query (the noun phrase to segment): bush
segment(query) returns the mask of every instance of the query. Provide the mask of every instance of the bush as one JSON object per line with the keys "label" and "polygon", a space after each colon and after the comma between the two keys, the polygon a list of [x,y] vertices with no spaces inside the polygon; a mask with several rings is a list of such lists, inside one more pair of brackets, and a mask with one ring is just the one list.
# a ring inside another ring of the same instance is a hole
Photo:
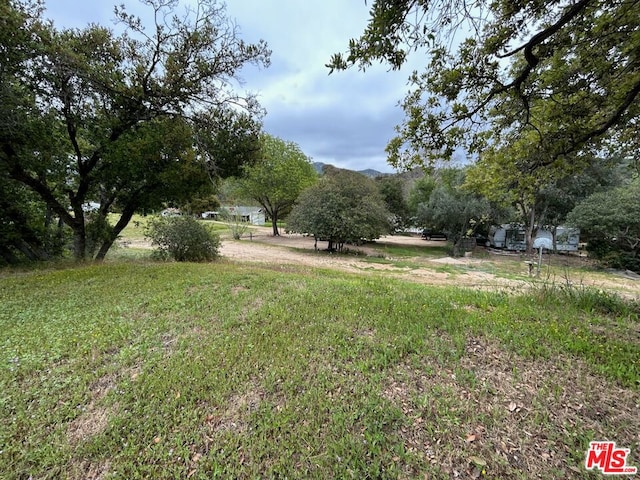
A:
{"label": "bush", "polygon": [[220,238],[206,225],[202,224],[193,218],[185,216],[175,217],[156,217],[149,222],[145,230],[145,236],[152,240],[152,245],[157,246],[159,250],[154,253],[155,258],[172,259],[176,261],[185,261],[198,262],[214,260],[219,256]]}
{"label": "bush", "polygon": [[225,209],[222,214],[222,220],[226,223],[227,227],[235,240],[240,240],[249,230],[249,226],[248,222],[244,221],[242,215],[238,214],[234,214]]}

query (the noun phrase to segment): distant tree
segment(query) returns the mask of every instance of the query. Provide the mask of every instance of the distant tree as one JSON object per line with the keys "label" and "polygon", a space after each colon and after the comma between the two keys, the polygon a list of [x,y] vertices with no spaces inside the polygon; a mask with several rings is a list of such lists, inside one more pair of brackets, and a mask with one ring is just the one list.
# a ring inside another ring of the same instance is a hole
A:
{"label": "distant tree", "polygon": [[243,186],[244,179],[241,177],[227,177],[220,182],[217,191],[217,197],[221,205],[227,206],[252,205],[250,206],[258,205],[256,201],[251,198],[244,190]]}
{"label": "distant tree", "polygon": [[188,214],[196,215],[200,216],[204,212],[217,210],[220,206],[220,203],[218,197],[215,193],[211,193],[207,194],[190,196],[186,203],[183,203],[180,207],[180,209]]}
{"label": "distant tree", "polygon": [[260,204],[271,220],[272,224],[273,235],[278,237],[279,233],[277,222],[289,213],[300,193],[317,181],[317,174],[309,159],[295,143],[286,141],[264,133],[261,139],[260,158],[254,165],[247,166],[244,170],[244,175],[240,183],[242,192]]}
{"label": "distant tree", "polygon": [[345,243],[355,243],[365,240],[372,240],[391,232],[390,214],[374,181],[360,173],[332,168],[326,168],[323,176],[317,184],[303,192],[288,218],[287,223],[287,231],[313,235],[318,240],[326,240],[330,251],[336,249],[341,251]]}
{"label": "distant tree", "polygon": [[477,162],[469,168],[466,180],[466,188],[471,191],[484,196],[498,205],[511,206],[516,209],[518,218],[509,220],[516,220],[525,226],[525,240],[527,251],[532,251],[535,230],[541,209],[539,192],[545,187],[557,179],[565,177],[573,171],[567,165],[559,164],[543,169],[530,169],[530,160],[536,153],[527,137],[517,137],[506,147],[496,146],[491,148],[487,148]]}
{"label": "distant tree", "polygon": [[494,216],[495,212],[488,200],[483,196],[467,191],[462,188],[466,174],[465,170],[453,169],[445,169],[435,175],[436,186],[432,191],[427,202],[419,203],[417,214],[417,221],[419,225],[446,233],[449,239],[456,248],[461,238],[473,236],[479,228],[491,222]]}
{"label": "distant tree", "polygon": [[468,169],[466,180],[466,188],[484,196],[497,205],[510,206],[516,209],[517,217],[509,220],[515,220],[524,225],[527,251],[531,251],[536,228],[549,227],[553,230],[564,221],[567,214],[577,202],[593,192],[601,185],[610,185],[620,175],[616,170],[620,164],[614,160],[609,161],[586,155],[571,160],[557,161],[544,168],[534,168],[535,164],[541,161],[538,157],[543,154],[535,147],[537,134],[530,132],[526,135],[520,131],[507,144],[487,148],[475,164]]}
{"label": "distant tree", "polygon": [[402,231],[410,224],[410,216],[408,204],[404,192],[404,183],[402,179],[396,176],[378,176],[375,180],[389,212],[392,214],[394,231]]}
{"label": "distant tree", "polygon": [[630,166],[627,161],[615,158],[607,159],[594,158],[592,162],[580,171],[557,180],[543,187],[538,193],[537,197],[539,213],[537,223],[555,232],[556,228],[566,222],[567,215],[581,202],[586,198],[596,192],[610,190],[628,182],[630,170]]}
{"label": "distant tree", "polygon": [[[267,65],[270,53],[263,42],[249,45],[238,38],[235,27],[225,17],[224,8],[212,0],[199,0],[196,7],[178,13],[178,1],[144,0],[156,22],[147,30],[140,20],[119,7],[114,12],[124,31],[121,35],[96,24],[83,29],[57,30],[42,18],[42,3],[36,0],[0,2],[0,37],[3,55],[0,73],[0,161],[11,180],[28,188],[72,231],[75,258],[81,260],[91,257],[102,259],[135,211],[157,207],[162,201],[181,201],[206,178],[205,132],[211,135],[216,127],[214,120],[229,116],[229,109],[244,108],[250,115],[260,113],[253,96],[241,97],[229,87],[245,64]],[[219,158],[211,172],[222,175],[229,165]],[[117,208],[122,215],[114,226],[108,223],[108,213]],[[100,202],[100,208],[89,216],[85,206],[88,201]]]}
{"label": "distant tree", "polygon": [[603,259],[611,265],[618,268],[627,268],[640,273],[640,180],[636,179],[629,184],[607,191],[595,193],[577,205],[570,213],[567,218],[568,223],[580,228],[589,238],[588,248],[590,253],[597,258]]}
{"label": "distant tree", "polygon": [[418,214],[419,205],[421,204],[428,203],[431,194],[436,187],[436,181],[433,175],[426,173],[424,176],[415,181],[409,193],[408,204],[409,211],[415,222]]}

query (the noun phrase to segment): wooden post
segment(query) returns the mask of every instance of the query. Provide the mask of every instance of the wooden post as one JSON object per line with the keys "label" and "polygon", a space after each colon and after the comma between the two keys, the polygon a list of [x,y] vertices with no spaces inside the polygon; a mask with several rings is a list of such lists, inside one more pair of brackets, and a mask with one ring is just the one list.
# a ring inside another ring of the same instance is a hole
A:
{"label": "wooden post", "polygon": [[537,265],[537,272],[536,276],[540,276],[541,267],[542,259],[542,254],[543,248],[541,245],[539,248],[538,262]]}

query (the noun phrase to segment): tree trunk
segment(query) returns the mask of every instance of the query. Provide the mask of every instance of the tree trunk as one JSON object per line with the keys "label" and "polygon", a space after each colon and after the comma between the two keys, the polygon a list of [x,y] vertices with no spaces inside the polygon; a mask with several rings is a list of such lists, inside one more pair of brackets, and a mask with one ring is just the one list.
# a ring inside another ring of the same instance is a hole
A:
{"label": "tree trunk", "polygon": [[136,209],[136,204],[130,204],[125,207],[119,220],[113,228],[111,234],[108,238],[104,240],[95,258],[98,261],[103,261],[106,255],[121,232],[129,223]]}
{"label": "tree trunk", "polygon": [[29,260],[34,261],[42,261],[50,259],[50,256],[41,248],[35,245],[30,244],[25,239],[20,239],[17,245],[17,247]]}
{"label": "tree trunk", "polygon": [[74,258],[78,261],[84,261],[86,258],[86,234],[83,223],[82,225],[75,225],[72,227],[74,240],[73,244]]}
{"label": "tree trunk", "polygon": [[119,235],[113,234],[109,236],[109,238],[104,240],[98,252],[95,257],[95,260],[99,261],[103,261],[106,255]]}
{"label": "tree trunk", "polygon": [[529,217],[528,222],[526,228],[525,240],[526,244],[526,253],[531,254],[533,251],[533,233],[535,225],[535,206],[531,206],[529,213]]}
{"label": "tree trunk", "polygon": [[274,209],[271,216],[273,233],[274,236],[279,236],[279,232],[277,223],[278,219],[278,210]]}

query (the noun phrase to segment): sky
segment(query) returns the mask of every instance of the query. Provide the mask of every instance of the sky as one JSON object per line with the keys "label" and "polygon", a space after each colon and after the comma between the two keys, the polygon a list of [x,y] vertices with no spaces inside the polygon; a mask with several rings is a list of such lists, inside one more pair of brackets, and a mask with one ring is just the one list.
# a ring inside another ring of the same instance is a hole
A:
{"label": "sky", "polygon": [[[356,68],[331,74],[326,66],[332,54],[346,51],[349,39],[359,37],[366,25],[371,1],[359,0],[227,0],[227,16],[238,24],[241,39],[252,42],[264,39],[271,50],[271,65],[268,69],[246,68],[239,73],[243,80],[242,90],[256,93],[261,105],[268,112],[263,120],[263,130],[284,140],[295,142],[312,161],[332,164],[342,168],[358,170],[371,168],[383,172],[394,172],[393,168],[386,162],[385,146],[394,135],[394,126],[402,121],[403,113],[398,104],[408,90],[407,81],[410,71],[392,71],[385,65],[376,65],[363,72]],[[46,16],[58,27],[83,27],[91,22],[113,27],[113,5],[123,3],[132,14],[142,11],[138,0],[45,0]]]}

